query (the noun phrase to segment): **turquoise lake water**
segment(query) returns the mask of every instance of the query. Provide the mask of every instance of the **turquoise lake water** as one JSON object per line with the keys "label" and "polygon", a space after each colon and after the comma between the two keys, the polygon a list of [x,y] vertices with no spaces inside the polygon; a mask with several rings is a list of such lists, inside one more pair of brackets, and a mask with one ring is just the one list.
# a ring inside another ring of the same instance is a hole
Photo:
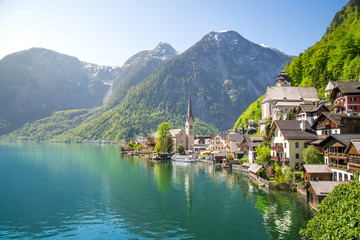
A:
{"label": "turquoise lake water", "polygon": [[0,239],[30,239],[41,238],[56,239],[65,237],[71,239],[300,239],[298,232],[313,215],[302,197],[294,193],[274,191],[252,184],[247,174],[231,172],[203,164],[175,164],[171,162],[156,163],[144,158],[122,156],[118,147],[105,146],[51,144],[0,144]]}

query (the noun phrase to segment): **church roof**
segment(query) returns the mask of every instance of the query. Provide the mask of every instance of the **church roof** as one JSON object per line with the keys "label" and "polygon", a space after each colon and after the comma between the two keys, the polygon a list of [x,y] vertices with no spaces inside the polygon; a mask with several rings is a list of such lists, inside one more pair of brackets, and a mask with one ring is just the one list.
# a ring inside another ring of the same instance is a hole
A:
{"label": "church roof", "polygon": [[263,104],[264,102],[273,101],[288,101],[309,102],[318,102],[319,100],[317,96],[317,90],[313,87],[302,87],[282,86],[268,86],[267,90],[264,97]]}

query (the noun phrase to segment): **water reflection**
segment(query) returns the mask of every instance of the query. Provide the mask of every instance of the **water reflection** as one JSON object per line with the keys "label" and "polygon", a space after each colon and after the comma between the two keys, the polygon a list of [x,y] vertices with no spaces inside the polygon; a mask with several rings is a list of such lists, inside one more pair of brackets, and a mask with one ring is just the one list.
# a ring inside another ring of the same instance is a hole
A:
{"label": "water reflection", "polygon": [[92,238],[147,238],[153,239],[166,238],[229,239],[299,239],[298,231],[312,215],[303,200],[291,193],[275,192],[250,183],[248,175],[221,169],[205,164],[183,163],[167,161],[161,162],[152,162],[147,158],[121,155],[118,148],[105,146],[67,145],[38,145],[0,145],[0,230],[0,236],[7,238],[51,238],[55,237]]}

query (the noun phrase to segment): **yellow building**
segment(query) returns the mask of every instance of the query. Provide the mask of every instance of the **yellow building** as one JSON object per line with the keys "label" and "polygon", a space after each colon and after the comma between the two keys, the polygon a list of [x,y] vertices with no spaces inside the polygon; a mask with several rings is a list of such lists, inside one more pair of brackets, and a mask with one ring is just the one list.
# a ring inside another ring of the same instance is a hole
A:
{"label": "yellow building", "polygon": [[285,164],[287,164],[292,168],[296,166],[301,166],[303,163],[303,158],[302,151],[307,147],[308,143],[314,140],[317,140],[318,138],[315,132],[310,128],[310,124],[304,120],[300,121],[294,120],[277,120],[273,122],[269,135],[267,139],[271,141],[271,160]]}

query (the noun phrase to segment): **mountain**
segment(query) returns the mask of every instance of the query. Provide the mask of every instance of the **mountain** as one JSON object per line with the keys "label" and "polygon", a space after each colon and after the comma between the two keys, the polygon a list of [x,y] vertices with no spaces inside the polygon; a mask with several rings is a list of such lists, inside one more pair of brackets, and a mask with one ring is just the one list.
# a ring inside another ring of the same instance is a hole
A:
{"label": "mountain", "polygon": [[133,56],[125,62],[115,80],[111,89],[111,93],[109,96],[108,102],[112,105],[119,104],[126,94],[129,89],[134,86],[138,84],[148,77],[153,74],[155,70],[165,62],[171,59],[177,55],[176,51],[169,43],[161,42],[152,50],[141,51]]}
{"label": "mountain", "polygon": [[[129,59],[121,69],[118,78],[114,80],[112,92],[109,103],[102,107],[95,115],[85,112],[74,111],[70,114],[63,112],[59,112],[47,118],[28,125],[12,134],[12,139],[29,136],[34,140],[36,129],[46,129],[51,132],[43,131],[41,136],[46,140],[64,141],[99,140],[110,140],[119,141],[123,138],[130,138],[140,135],[148,135],[157,129],[159,123],[166,121],[174,128],[180,128],[184,127],[189,92],[191,91],[192,102],[196,133],[210,133],[231,128],[233,123],[252,101],[258,98],[265,90],[268,85],[273,85],[277,75],[291,58],[285,54],[268,47],[263,47],[247,40],[234,31],[210,32],[193,46],[178,56],[169,44],[161,43],[155,50],[141,52]],[[54,128],[54,122],[68,123],[64,131]],[[77,120],[72,119],[75,114]]]}
{"label": "mountain", "polygon": [[96,65],[92,65],[92,72],[89,71],[88,64],[81,62],[76,58],[45,49],[39,48],[33,48],[28,50],[19,52],[5,56],[0,62],[0,133],[5,133],[19,127],[24,123],[33,121],[50,115],[53,111],[80,108],[91,108],[102,105],[102,101],[110,86],[104,83],[106,70],[99,68],[96,72],[94,69]]}
{"label": "mountain", "polygon": [[[335,15],[333,20],[327,29],[322,39],[315,44],[306,51],[293,59],[291,63],[284,68],[292,80],[292,86],[312,86],[317,88],[320,97],[324,97],[324,90],[329,80],[348,81],[358,81],[360,74],[360,0],[351,0]],[[254,118],[257,119],[261,114],[261,101],[259,98],[255,103],[248,108],[239,118],[235,124],[234,128],[246,125],[248,119]]]}
{"label": "mountain", "polygon": [[323,96],[323,92],[329,80],[350,81],[358,81],[360,73],[360,0],[350,0],[335,16],[328,28],[322,39],[299,56],[293,59],[292,63],[287,66],[285,70],[292,79],[295,85],[304,86],[313,86],[317,88],[321,96]]}

